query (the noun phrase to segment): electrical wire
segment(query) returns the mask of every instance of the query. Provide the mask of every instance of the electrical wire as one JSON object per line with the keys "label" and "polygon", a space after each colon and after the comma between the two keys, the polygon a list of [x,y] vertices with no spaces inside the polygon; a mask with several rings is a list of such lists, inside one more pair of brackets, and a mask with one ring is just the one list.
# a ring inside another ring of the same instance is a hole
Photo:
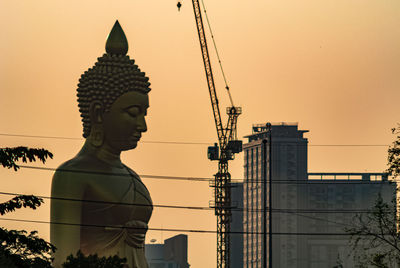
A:
{"label": "electrical wire", "polygon": [[349,227],[353,227],[352,225],[344,223],[340,223],[335,221],[325,219],[313,216],[305,215],[299,213],[293,212],[287,212],[290,213],[294,214],[298,216],[307,218],[320,221],[331,223],[338,225]]}
{"label": "electrical wire", "polygon": [[[19,167],[29,169],[33,169],[51,171],[63,172],[80,173],[88,174],[105,175],[124,177],[130,178],[132,175],[128,174],[124,174],[108,172],[100,172],[85,170],[79,170],[56,168],[41,167],[24,165],[18,165]],[[199,182],[197,181],[204,182],[208,182],[211,180],[210,178],[192,177],[167,176],[155,175],[140,175],[141,178],[149,178],[156,179],[169,180],[192,181]]]}
{"label": "electrical wire", "polygon": [[[152,228],[134,227],[115,225],[86,224],[71,223],[65,222],[45,221],[33,220],[19,219],[5,218],[1,217],[0,220],[8,221],[23,222],[32,223],[49,224],[71,226],[76,226],[98,228],[108,228],[123,229],[144,230],[142,229],[153,231],[179,232],[188,233],[204,233],[215,234],[218,232],[214,230],[188,229],[163,228]],[[272,235],[299,235],[322,236],[336,236],[340,235],[347,236],[354,235],[351,233],[340,233],[336,232],[328,233],[322,233],[314,232],[316,233],[306,232],[273,232]],[[236,234],[264,234],[264,232],[255,232],[233,231],[223,232],[221,233]]]}
{"label": "electrical wire", "polygon": [[[368,181],[364,181],[360,179],[354,180],[356,179],[338,179],[334,180],[322,179],[309,179],[305,180],[278,180],[272,181],[272,184],[276,184],[297,185],[326,185],[326,186],[338,184],[341,185],[355,185],[360,184],[364,185],[371,184],[394,184],[398,182],[396,181],[391,180],[383,181],[385,180]],[[256,180],[252,181],[237,181],[239,182],[249,184],[253,184],[255,183],[260,184],[264,184],[264,181],[260,180]],[[255,187],[252,188],[257,188],[257,186]],[[233,179],[232,182],[234,182]]]}
{"label": "electrical wire", "polygon": [[[314,147],[385,147],[392,146],[389,144],[306,144],[303,146]],[[4,133],[0,133],[0,136],[17,137],[35,138],[48,139],[74,140],[86,140],[83,138],[66,137],[56,136],[46,136],[32,135],[14,134]],[[145,141],[140,141],[141,143],[166,144],[189,145],[212,145],[215,143],[207,142],[195,142],[173,141],[147,141],[143,140]],[[301,146],[303,145],[299,144],[295,146]]]}
{"label": "electrical wire", "polygon": [[[12,134],[4,133],[0,133],[0,136],[17,137],[33,138],[50,139],[69,140],[86,140],[83,138],[66,137],[56,136],[46,136],[32,135]],[[145,143],[164,144],[169,144],[188,145],[213,145],[213,143],[199,142],[191,142],[171,141],[141,141],[141,143]]]}
{"label": "electrical wire", "polygon": [[[376,184],[380,183],[391,184],[397,183],[397,181],[391,180],[384,181],[380,180],[372,181],[366,181],[351,179],[338,179],[334,180],[316,179],[309,179],[305,180],[276,180],[271,183],[275,184],[279,184],[298,185],[305,184],[309,185],[314,184],[324,184],[322,185],[339,184],[351,185],[358,184]],[[33,166],[25,165],[19,165],[19,167],[28,169],[45,170],[50,171],[65,172],[80,173],[89,174],[106,175],[124,177],[131,177],[131,174],[124,174],[108,172],[100,172],[85,170],[78,170],[42,167]],[[214,181],[214,178],[196,177],[173,176],[157,175],[145,175],[138,175],[142,178],[152,179],[169,180],[187,181],[196,182],[208,182],[210,183]],[[234,183],[245,183],[250,184],[254,183],[263,184],[264,182],[263,180],[259,180],[243,181],[243,179],[233,179],[231,180],[233,188],[235,186]],[[360,172],[355,174],[361,174]]]}
{"label": "electrical wire", "polygon": [[[167,205],[149,204],[141,204],[122,202],[103,201],[101,200],[80,199],[70,198],[58,197],[54,197],[39,195],[33,195],[36,197],[43,199],[53,200],[68,201],[78,202],[93,203],[101,204],[114,205],[132,206],[153,207],[165,208],[180,209],[201,210],[214,210],[210,207],[190,206]],[[0,192],[0,195],[16,196],[23,195],[27,195],[20,193]]]}
{"label": "electrical wire", "polygon": [[[36,197],[44,199],[53,200],[69,201],[78,202],[93,203],[113,205],[135,206],[164,208],[179,209],[199,210],[208,211],[214,211],[214,208],[210,207],[196,206],[181,206],[177,205],[149,204],[141,204],[121,202],[115,202],[98,200],[80,199],[73,198],[55,197],[39,195],[35,195]],[[328,210],[318,209],[294,209],[276,208],[272,208],[272,211],[276,213],[319,213],[323,214],[332,213],[336,214],[349,213],[369,213],[374,210],[368,209],[332,209]],[[268,206],[264,209],[244,208],[237,208],[233,207],[230,211],[237,212],[261,212],[268,211]],[[27,195],[21,193],[0,192],[0,195],[14,196]]]}

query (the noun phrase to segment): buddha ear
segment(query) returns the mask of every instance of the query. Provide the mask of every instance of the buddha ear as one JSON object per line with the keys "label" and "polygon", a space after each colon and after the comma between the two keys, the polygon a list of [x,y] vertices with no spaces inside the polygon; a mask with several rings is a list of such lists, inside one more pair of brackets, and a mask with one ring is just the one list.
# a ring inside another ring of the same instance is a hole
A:
{"label": "buddha ear", "polygon": [[104,108],[102,102],[98,101],[93,101],[92,103],[91,101],[89,113],[90,113],[90,120],[92,124],[98,124],[103,122],[103,118]]}

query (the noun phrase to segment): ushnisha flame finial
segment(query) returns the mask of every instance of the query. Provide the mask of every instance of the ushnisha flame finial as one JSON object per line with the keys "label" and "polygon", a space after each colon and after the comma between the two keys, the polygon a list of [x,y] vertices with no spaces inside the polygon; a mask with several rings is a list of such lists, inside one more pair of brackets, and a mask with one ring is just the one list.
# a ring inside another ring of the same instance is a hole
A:
{"label": "ushnisha flame finial", "polygon": [[107,39],[106,46],[106,52],[110,54],[122,55],[126,55],[128,51],[128,42],[123,30],[118,21],[117,19]]}

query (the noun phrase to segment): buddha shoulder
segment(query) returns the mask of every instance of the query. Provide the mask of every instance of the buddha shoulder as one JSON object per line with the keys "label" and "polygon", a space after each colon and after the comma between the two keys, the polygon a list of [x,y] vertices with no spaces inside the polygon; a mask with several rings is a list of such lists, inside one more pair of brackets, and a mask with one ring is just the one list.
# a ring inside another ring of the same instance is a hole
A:
{"label": "buddha shoulder", "polygon": [[57,188],[67,188],[73,190],[70,188],[75,188],[84,187],[90,184],[90,183],[97,174],[103,173],[107,171],[104,167],[104,163],[101,163],[98,159],[82,156],[77,156],[60,165],[57,169],[53,177],[52,184],[52,189]]}

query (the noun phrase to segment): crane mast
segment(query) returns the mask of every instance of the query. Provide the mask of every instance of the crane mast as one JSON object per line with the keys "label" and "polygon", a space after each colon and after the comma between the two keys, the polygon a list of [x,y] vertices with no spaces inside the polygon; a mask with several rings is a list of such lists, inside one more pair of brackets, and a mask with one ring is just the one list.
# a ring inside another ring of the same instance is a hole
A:
{"label": "crane mast", "polygon": [[[231,202],[231,176],[228,169],[228,161],[234,159],[234,154],[242,151],[242,142],[237,139],[236,129],[238,116],[241,114],[241,107],[235,107],[230,94],[228,85],[227,88],[232,107],[227,107],[228,121],[226,127],[223,127],[220,112],[209,55],[207,44],[202,18],[199,0],[192,0],[195,18],[200,44],[210,97],[218,137],[219,147],[217,144],[208,148],[208,158],[211,160],[218,160],[218,171],[214,176],[214,181],[210,184],[214,189],[214,201],[210,203],[210,207],[214,207],[217,218],[217,268],[226,268],[230,267],[230,234],[231,212],[232,205]],[[180,8],[179,3],[178,1],[178,8]]]}

